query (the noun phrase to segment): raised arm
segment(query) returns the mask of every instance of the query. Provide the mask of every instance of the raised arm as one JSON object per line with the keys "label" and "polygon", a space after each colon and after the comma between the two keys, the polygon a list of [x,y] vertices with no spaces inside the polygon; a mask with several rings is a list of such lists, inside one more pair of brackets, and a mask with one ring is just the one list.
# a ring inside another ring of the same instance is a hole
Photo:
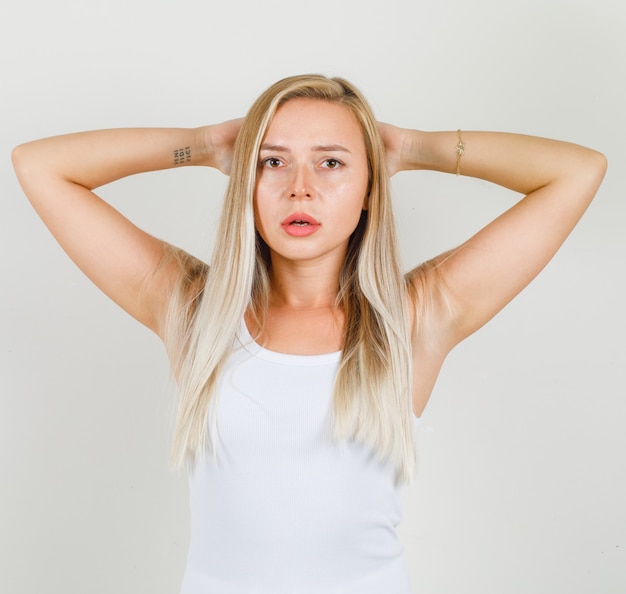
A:
{"label": "raised arm", "polygon": [[24,192],[43,221],[69,256],[94,283],[131,315],[158,334],[166,307],[166,297],[176,272],[172,266],[161,266],[166,244],[141,230],[91,191],[107,183],[133,174],[186,165],[214,166],[228,173],[233,144],[239,127],[239,121],[232,121],[217,126],[192,129],[125,129],[85,132],[48,138],[24,144],[14,149],[12,157],[15,170]]}
{"label": "raised arm", "polygon": [[[578,145],[541,138],[503,133],[463,132],[461,136],[464,146],[463,155],[458,154],[459,133],[455,132],[423,132],[381,126],[388,148],[389,168],[392,173],[404,169],[426,169],[456,174],[459,165],[461,174],[486,180],[526,195],[523,199],[456,249],[441,256],[426,266],[411,273],[422,291],[439,296],[434,298],[434,326],[441,349],[447,351],[487,322],[534,278],[553,256],[583,214],[596,193],[606,171],[606,159],[602,154]],[[434,291],[430,284],[437,284],[440,291]]]}

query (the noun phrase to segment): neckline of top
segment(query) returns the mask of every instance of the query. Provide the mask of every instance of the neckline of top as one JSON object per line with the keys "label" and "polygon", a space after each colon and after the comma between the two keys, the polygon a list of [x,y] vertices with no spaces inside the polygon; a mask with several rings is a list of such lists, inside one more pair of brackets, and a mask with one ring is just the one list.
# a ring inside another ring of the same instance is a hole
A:
{"label": "neckline of top", "polygon": [[285,353],[270,350],[262,346],[253,338],[246,325],[245,320],[242,320],[239,339],[241,346],[247,351],[257,357],[271,362],[284,364],[310,366],[335,364],[340,362],[341,358],[341,351],[310,355],[305,355]]}
{"label": "neckline of top", "polygon": [[[252,355],[260,359],[275,363],[287,365],[311,366],[334,365],[338,364],[341,359],[341,351],[314,355],[300,355],[284,353],[270,350],[263,347],[255,341],[248,329],[244,319],[242,321],[240,331],[238,336],[238,340],[242,348]],[[419,424],[421,418],[411,414],[415,424]]]}

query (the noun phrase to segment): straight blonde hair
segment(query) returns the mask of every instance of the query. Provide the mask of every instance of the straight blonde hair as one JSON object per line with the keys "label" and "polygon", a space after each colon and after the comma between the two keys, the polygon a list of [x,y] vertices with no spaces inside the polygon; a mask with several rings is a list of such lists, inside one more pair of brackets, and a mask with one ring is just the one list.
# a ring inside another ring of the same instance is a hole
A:
{"label": "straight blonde hair", "polygon": [[369,189],[368,206],[350,239],[340,278],[337,306],[344,310],[345,323],[341,361],[335,382],[329,429],[336,440],[352,439],[373,448],[380,459],[391,462],[400,481],[408,482],[413,475],[415,464],[414,428],[411,401],[411,358],[408,304],[409,287],[401,271],[383,143],[372,111],[361,93],[346,80],[315,75],[303,75],[284,79],[273,85],[259,97],[249,110],[236,140],[231,173],[210,268],[183,253],[175,252],[181,267],[180,283],[171,301],[165,342],[180,387],[180,400],[174,435],[172,462],[179,466],[203,455],[210,445],[217,456],[215,401],[217,384],[245,314],[250,310],[262,328],[270,290],[269,275],[271,260],[268,247],[255,230],[253,202],[260,146],[273,116],[281,105],[294,98],[307,98],[341,104],[352,112],[362,128],[369,168]]}

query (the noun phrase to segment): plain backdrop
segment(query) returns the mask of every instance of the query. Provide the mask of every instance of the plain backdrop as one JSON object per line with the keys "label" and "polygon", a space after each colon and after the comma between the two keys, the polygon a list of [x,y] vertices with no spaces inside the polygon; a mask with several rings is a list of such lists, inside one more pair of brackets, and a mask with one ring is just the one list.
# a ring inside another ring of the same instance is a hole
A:
{"label": "plain backdrop", "polygon": [[[176,594],[184,567],[188,535],[186,477],[167,468],[174,396],[164,352],[158,340],[94,289],[56,245],[23,196],[10,167],[11,147],[34,138],[77,130],[131,126],[195,126],[241,116],[260,92],[281,77],[306,71],[345,76],[365,91],[379,119],[419,129],[495,129],[554,137],[598,148],[608,156],[609,171],[595,202],[557,256],[529,288],[487,326],[456,349],[445,364],[420,429],[420,474],[406,495],[406,515],[401,531],[417,594],[625,593],[626,589],[626,490],[625,265],[626,67],[625,8],[615,0],[430,0],[298,2],[115,0],[21,0],[0,8],[0,255],[0,592],[8,594]],[[459,243],[513,203],[518,196],[484,182],[461,177],[416,172],[399,174],[393,181],[403,257],[407,268]],[[137,176],[103,188],[100,193],[144,229],[207,259],[226,178],[216,171],[189,168]]]}

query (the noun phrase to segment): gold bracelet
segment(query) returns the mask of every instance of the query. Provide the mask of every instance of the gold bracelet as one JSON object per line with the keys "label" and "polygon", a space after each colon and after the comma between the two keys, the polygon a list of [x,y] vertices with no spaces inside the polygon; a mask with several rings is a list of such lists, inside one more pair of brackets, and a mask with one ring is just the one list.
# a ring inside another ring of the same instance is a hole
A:
{"label": "gold bracelet", "polygon": [[456,148],[457,163],[456,170],[456,176],[460,175],[461,171],[461,160],[464,155],[465,151],[465,144],[462,138],[462,133],[460,129],[458,129],[457,132],[459,140],[455,148]]}

